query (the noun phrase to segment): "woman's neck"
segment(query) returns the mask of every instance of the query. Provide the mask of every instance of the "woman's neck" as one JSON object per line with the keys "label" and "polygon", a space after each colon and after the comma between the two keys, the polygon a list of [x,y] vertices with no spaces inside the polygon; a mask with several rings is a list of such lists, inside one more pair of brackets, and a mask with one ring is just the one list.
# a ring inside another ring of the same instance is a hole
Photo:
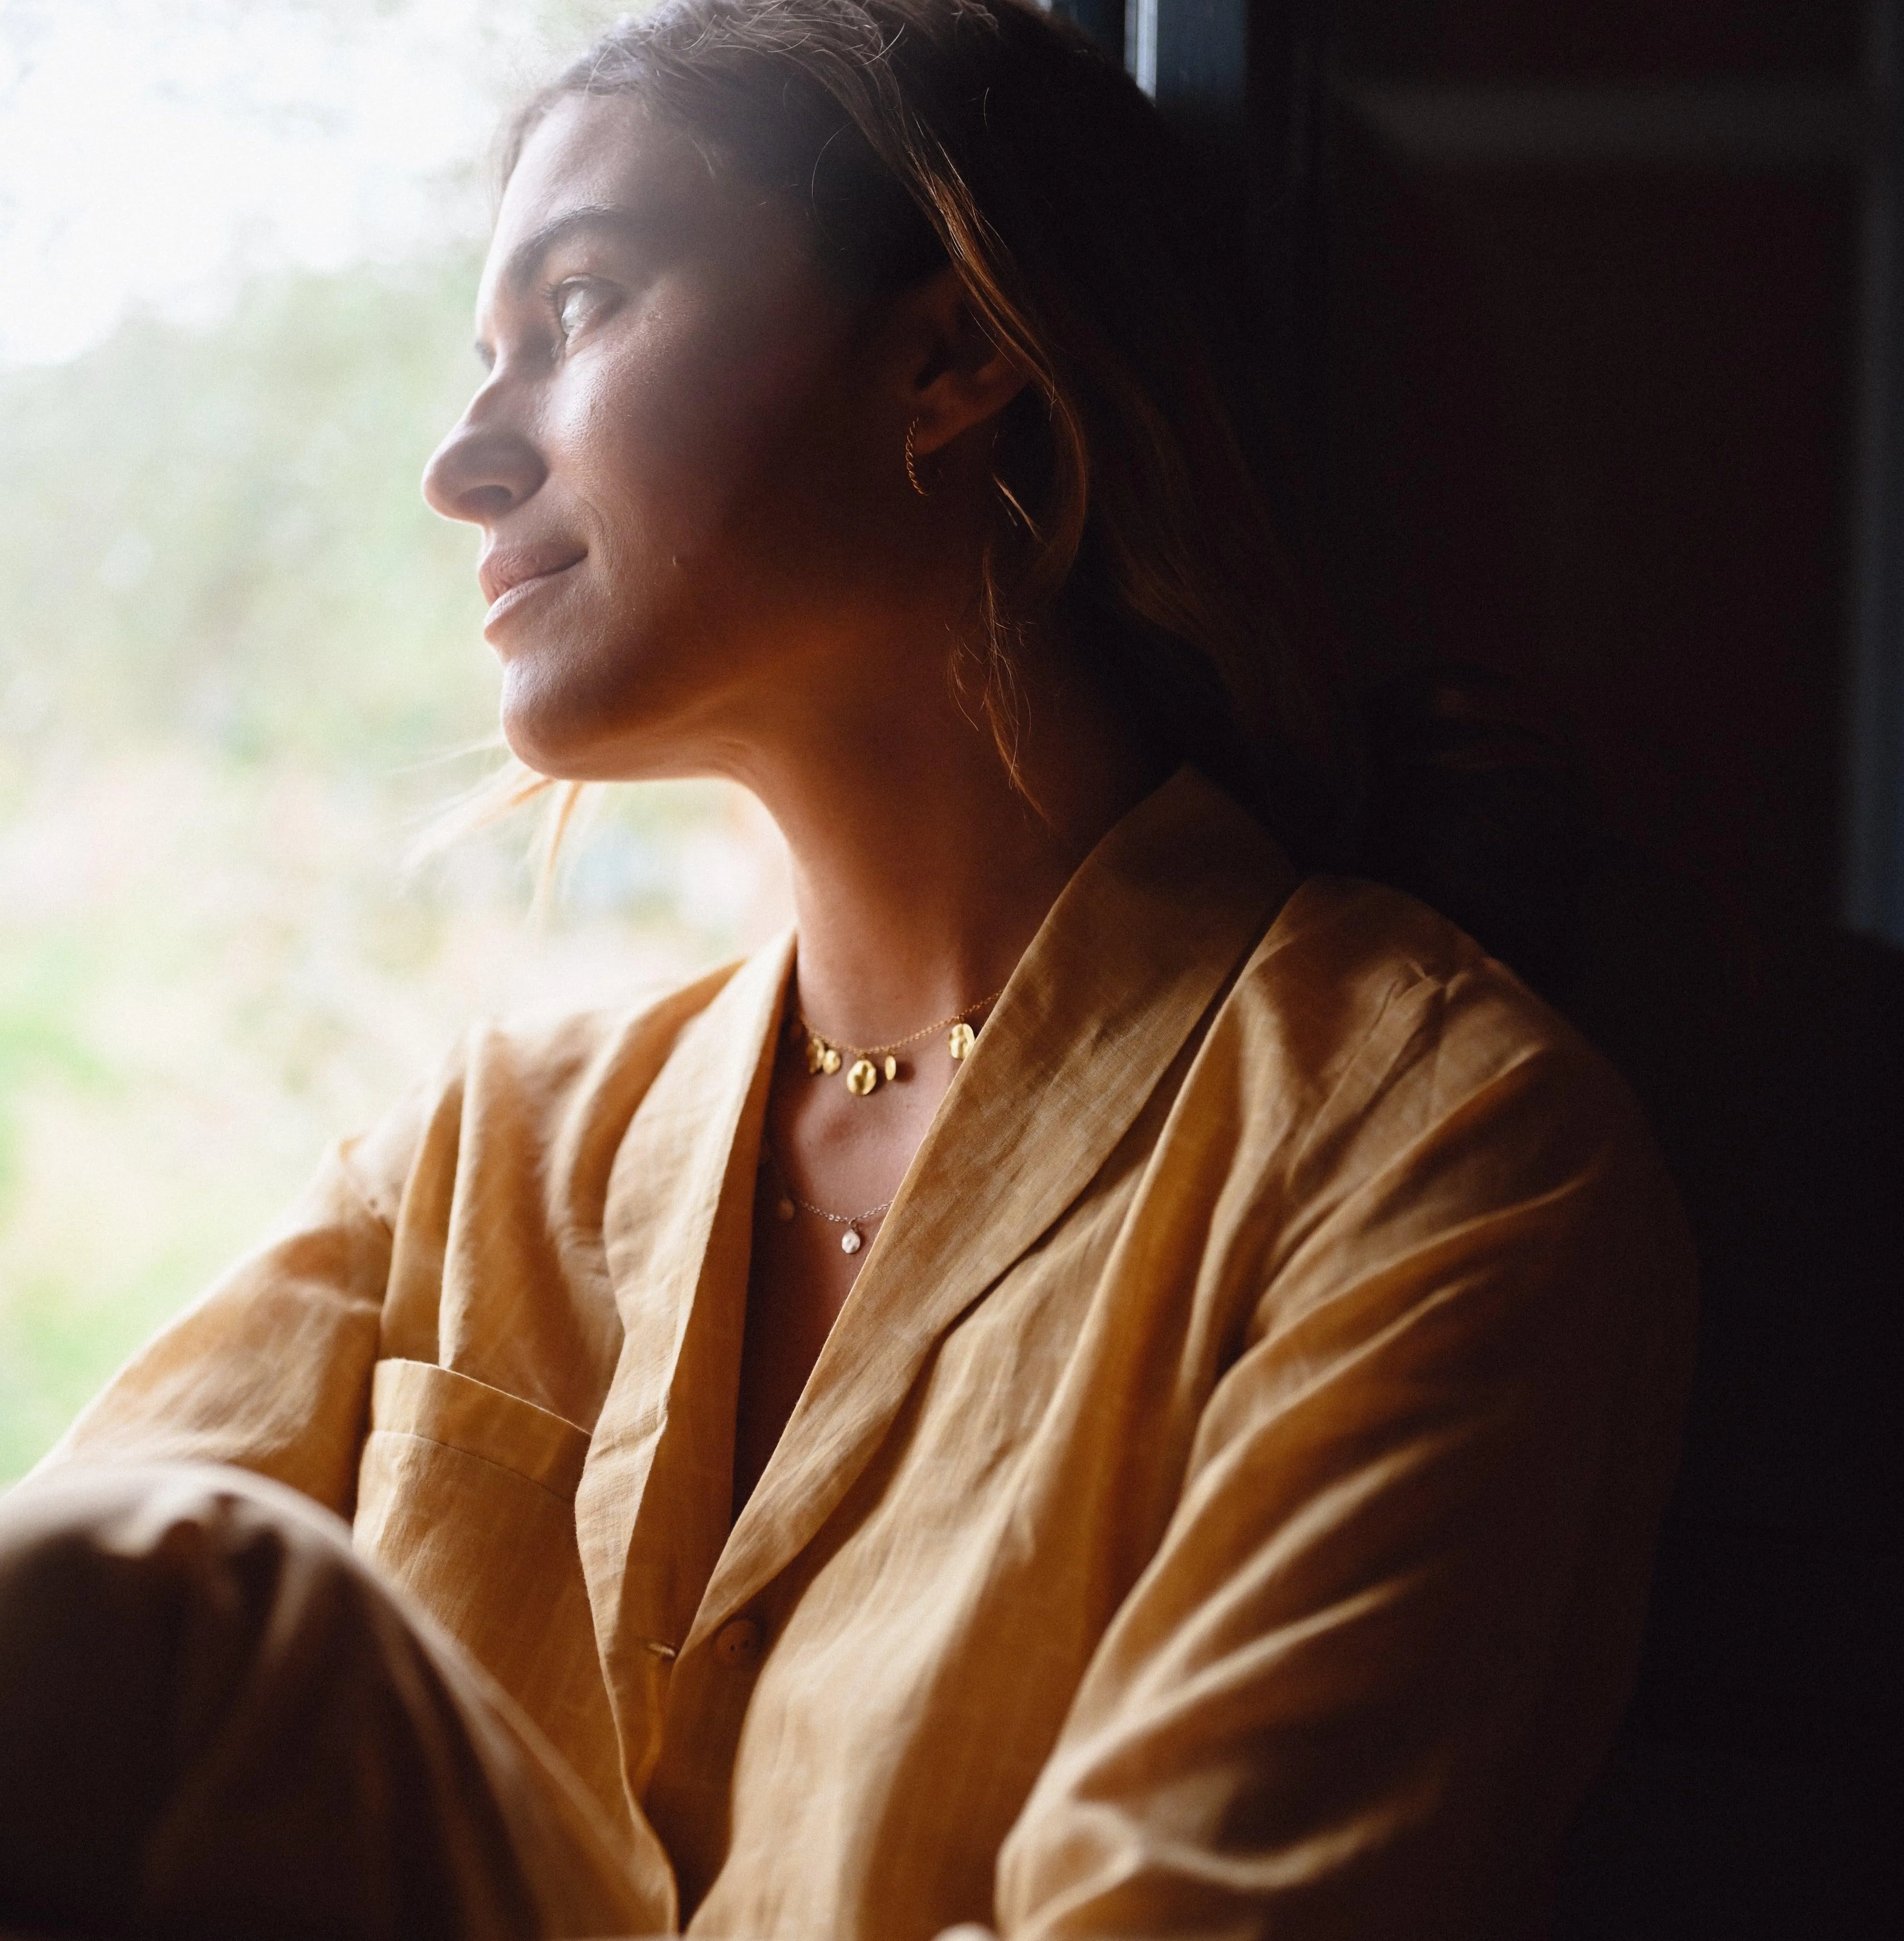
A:
{"label": "woman's neck", "polygon": [[1021,785],[1015,783],[989,724],[945,684],[942,706],[831,708],[811,745],[780,748],[749,764],[745,779],[775,818],[789,845],[799,941],[798,1002],[814,1027],[852,1044],[879,1044],[963,1010],[1002,986],[1071,875],[1105,833],[1162,778],[1083,678],[1025,681],[1017,752]]}

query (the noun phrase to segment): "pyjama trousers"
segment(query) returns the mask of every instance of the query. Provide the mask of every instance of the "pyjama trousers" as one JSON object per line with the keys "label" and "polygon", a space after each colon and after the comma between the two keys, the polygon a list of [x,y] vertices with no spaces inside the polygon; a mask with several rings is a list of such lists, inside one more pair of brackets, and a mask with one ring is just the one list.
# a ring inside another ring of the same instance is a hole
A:
{"label": "pyjama trousers", "polygon": [[347,1525],[290,1490],[231,1469],[150,1465],[52,1470],[0,1499],[0,1934],[167,1941],[479,1941],[626,1933],[639,1924],[643,1901],[621,1860],[607,1817],[461,1649],[353,1553]]}

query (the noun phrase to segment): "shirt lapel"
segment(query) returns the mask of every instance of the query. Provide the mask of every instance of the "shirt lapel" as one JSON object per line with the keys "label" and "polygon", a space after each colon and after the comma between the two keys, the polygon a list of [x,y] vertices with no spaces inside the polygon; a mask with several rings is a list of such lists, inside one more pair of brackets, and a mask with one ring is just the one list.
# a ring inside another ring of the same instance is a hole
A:
{"label": "shirt lapel", "polygon": [[[1292,866],[1261,827],[1193,770],[1184,769],[1114,827],[1066,887],[1017,969],[913,1162],[772,1460],[720,1554],[683,1649],[694,1649],[790,1563],[818,1532],[878,1447],[937,1337],[1029,1248],[1096,1175],[1176,1054],[1296,884]],[[732,1391],[720,1422],[732,1447]],[[756,1149],[765,1084],[750,1127]],[[738,1188],[750,1205],[751,1172]]]}
{"label": "shirt lapel", "polygon": [[581,1558],[632,1797],[639,1799],[659,1746],[660,1711],[669,1669],[729,1533],[735,1400],[744,1316],[753,1176],[779,1011],[791,957],[790,935],[752,958],[686,1026],[630,1123],[612,1168],[604,1237],[624,1336],[616,1369],[593,1436],[575,1504]]}

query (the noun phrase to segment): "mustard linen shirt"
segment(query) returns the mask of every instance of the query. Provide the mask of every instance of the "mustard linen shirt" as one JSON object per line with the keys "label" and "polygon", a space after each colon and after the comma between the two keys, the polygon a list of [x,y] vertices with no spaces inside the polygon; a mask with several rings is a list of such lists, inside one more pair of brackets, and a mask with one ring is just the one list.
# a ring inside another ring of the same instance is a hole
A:
{"label": "mustard linen shirt", "polygon": [[1605,1751],[1630,1683],[1689,1363],[1693,1269],[1679,1210],[1629,1094],[1576,1035],[1453,926],[1396,892],[1348,880],[1301,881],[1261,828],[1188,769],[1120,822],[1061,894],[944,1100],[755,1494],[731,1521],[731,1467],[756,1169],[791,938],[639,1012],[476,1032],[443,1079],[332,1157],[284,1230],[133,1360],[55,1454],[231,1462],[282,1480],[354,1519],[356,1539],[512,1693],[614,1817],[656,1928],[766,1941],[917,1941],[965,1923],[1012,1936],[1484,1937],[1538,1930],[1563,1826]]}

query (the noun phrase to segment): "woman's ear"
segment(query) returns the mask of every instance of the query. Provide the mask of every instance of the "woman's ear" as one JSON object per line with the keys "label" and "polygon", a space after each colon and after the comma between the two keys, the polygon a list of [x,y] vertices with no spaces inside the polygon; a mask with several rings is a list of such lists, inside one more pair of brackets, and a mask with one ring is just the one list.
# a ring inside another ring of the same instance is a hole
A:
{"label": "woman's ear", "polygon": [[922,456],[941,450],[970,429],[995,417],[1029,381],[1026,370],[1000,348],[981,324],[955,270],[948,264],[902,294],[894,319],[905,352],[903,371],[914,451]]}

